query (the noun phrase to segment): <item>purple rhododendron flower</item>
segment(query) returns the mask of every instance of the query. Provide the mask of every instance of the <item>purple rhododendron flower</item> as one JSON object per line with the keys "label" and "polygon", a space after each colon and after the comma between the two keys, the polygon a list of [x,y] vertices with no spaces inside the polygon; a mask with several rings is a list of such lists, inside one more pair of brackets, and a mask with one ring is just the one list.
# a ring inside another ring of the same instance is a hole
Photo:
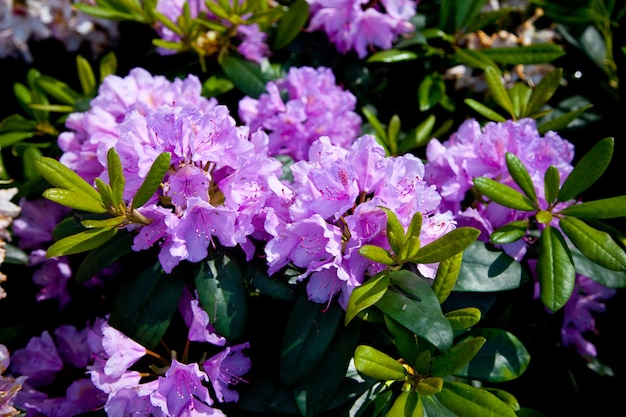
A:
{"label": "purple rhododendron flower", "polygon": [[210,323],[210,317],[200,304],[196,293],[196,298],[193,298],[191,292],[185,287],[182,295],[179,300],[178,308],[182,315],[186,325],[189,327],[188,338],[191,341],[207,342],[215,345],[222,346],[226,343],[226,338],[217,334],[214,328]]}
{"label": "purple rhododendron flower", "polygon": [[[441,205],[452,212],[460,225],[475,227],[482,231],[480,239],[487,241],[491,232],[497,228],[511,221],[525,219],[535,213],[510,209],[497,204],[484,204],[474,201],[463,207],[466,195],[473,185],[473,178],[484,176],[519,190],[508,172],[505,156],[507,152],[515,154],[526,167],[534,184],[540,207],[547,210],[548,204],[545,199],[544,178],[545,171],[551,164],[559,170],[561,184],[573,169],[574,146],[551,130],[542,137],[537,130],[534,119],[524,119],[499,123],[491,122],[482,127],[473,118],[464,122],[448,140],[442,143],[436,139],[431,140],[427,146],[426,180],[435,184],[443,200]],[[502,245],[503,249],[518,261],[526,254],[526,243],[521,240],[515,243]],[[572,202],[560,203],[557,209],[563,208]]]}
{"label": "purple rhododendron flower", "polygon": [[10,369],[14,374],[28,376],[28,381],[29,385],[36,386],[47,385],[54,381],[56,372],[62,370],[64,365],[57,351],[54,341],[48,332],[44,331],[40,337],[33,337],[28,343],[26,347],[14,351],[11,357]]}
{"label": "purple rhododendron flower", "polygon": [[308,27],[309,31],[323,30],[339,52],[344,53],[355,51],[359,58],[363,58],[376,48],[384,49],[390,49],[394,41],[401,35],[409,34],[415,30],[414,25],[409,21],[416,13],[417,0],[384,0],[376,2],[369,2],[365,0],[307,0],[310,6],[311,19]]}
{"label": "purple rhododendron flower", "polygon": [[249,347],[249,343],[244,343],[238,345],[227,347],[221,352],[204,361],[202,365],[210,380],[215,391],[217,399],[221,402],[236,402],[239,398],[238,392],[229,388],[229,385],[235,385],[243,380],[241,377],[249,371],[251,367],[251,360],[240,351]]}
{"label": "purple rhododendron flower", "polygon": [[258,100],[245,96],[239,103],[239,116],[252,131],[261,128],[269,133],[269,155],[287,155],[296,160],[305,159],[313,142],[322,136],[328,136],[333,144],[343,147],[348,147],[357,135],[361,125],[360,116],[355,112],[356,98],[352,93],[336,85],[334,75],[329,68],[292,67],[284,78],[268,82],[266,86],[267,93],[262,93]]}
{"label": "purple rhododendron flower", "polygon": [[[420,211],[424,217],[420,239],[424,244],[434,240],[456,227],[451,213],[439,213],[440,197],[433,186],[424,181],[424,165],[416,156],[385,157],[385,151],[370,134],[359,138],[347,149],[332,144],[329,138],[322,137],[310,146],[309,159],[295,162],[291,167],[293,179],[289,192],[280,193],[284,197],[268,209],[265,224],[266,231],[271,237],[265,247],[269,274],[275,273],[290,262],[306,271],[298,279],[308,278],[307,291],[310,300],[320,303],[329,302],[335,295],[340,294],[339,302],[345,308],[351,291],[363,282],[366,275],[372,276],[384,269],[384,265],[370,261],[357,252],[366,243],[390,249],[386,236],[387,217],[381,206],[394,211],[402,225],[406,228],[415,214]],[[417,265],[418,269],[425,277],[433,278],[436,270],[432,265]]]}

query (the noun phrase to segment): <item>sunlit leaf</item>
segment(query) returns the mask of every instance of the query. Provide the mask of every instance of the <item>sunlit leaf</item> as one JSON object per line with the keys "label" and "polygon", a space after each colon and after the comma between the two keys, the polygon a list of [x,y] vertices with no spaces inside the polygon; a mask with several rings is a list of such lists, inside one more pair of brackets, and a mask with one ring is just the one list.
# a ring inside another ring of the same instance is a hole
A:
{"label": "sunlit leaf", "polygon": [[430,370],[430,375],[438,377],[446,377],[455,374],[465,367],[470,360],[476,355],[486,341],[485,337],[469,337],[458,343],[446,351],[441,353],[434,357]]}
{"label": "sunlit leaf", "polygon": [[537,208],[534,202],[527,197],[515,189],[509,186],[496,181],[490,178],[484,177],[477,177],[473,179],[473,183],[482,194],[494,202],[507,207],[522,211],[536,211]]}
{"label": "sunlit leaf", "polygon": [[475,100],[470,98],[466,98],[463,102],[474,110],[486,118],[496,122],[505,122],[507,119],[495,111],[479,102]]}
{"label": "sunlit leaf", "polygon": [[408,61],[417,59],[418,55],[415,53],[410,51],[393,49],[387,49],[389,50],[380,51],[373,54],[367,59],[367,62],[379,62],[390,63]]}
{"label": "sunlit leaf", "polygon": [[369,377],[384,381],[390,380],[403,381],[406,377],[406,372],[404,367],[398,361],[386,354],[370,346],[365,345],[361,345],[356,348],[354,355],[354,362],[358,371]]}
{"label": "sunlit leaf", "polygon": [[458,277],[461,266],[463,255],[462,251],[440,262],[437,271],[435,278],[432,285],[432,288],[440,303],[443,303],[448,297],[454,288]]}
{"label": "sunlit leaf", "polygon": [[506,111],[513,117],[515,114],[512,101],[502,81],[502,76],[500,72],[493,67],[487,67],[485,70],[485,79],[490,92],[496,102]]}
{"label": "sunlit leaf", "polygon": [[544,305],[552,311],[556,311],[563,307],[570,297],[573,291],[575,283],[575,270],[571,254],[564,239],[559,231],[548,225],[542,232],[540,240],[540,252],[536,267],[540,288],[540,297]]}
{"label": "sunlit leaf", "polygon": [[89,229],[64,238],[52,244],[48,249],[46,254],[48,258],[74,254],[88,251],[97,248],[112,238],[116,233],[118,229],[110,226],[109,228]]}
{"label": "sunlit leaf", "polygon": [[572,216],[583,219],[605,219],[622,217],[626,217],[626,196],[618,196],[609,198],[589,201],[571,205],[558,212],[561,214]]}
{"label": "sunlit leaf", "polygon": [[508,171],[515,182],[529,199],[536,205],[537,204],[537,198],[533,182],[527,169],[519,158],[514,154],[510,152],[506,152],[505,158]]}
{"label": "sunlit leaf", "polygon": [[491,233],[490,237],[490,241],[495,244],[503,244],[512,243],[517,241],[525,236],[529,227],[529,223],[527,219],[525,220],[513,221],[506,224],[496,229]]}
{"label": "sunlit leaf", "polygon": [[57,188],[49,188],[43,192],[43,197],[62,205],[68,207],[92,213],[106,213],[106,210],[101,200],[97,200],[79,190],[73,190]]}
{"label": "sunlit leaf", "polygon": [[385,293],[390,282],[389,274],[385,272],[382,272],[369,279],[360,286],[355,288],[350,296],[346,310],[344,324],[346,325],[359,313],[365,309],[375,304],[383,295]]}
{"label": "sunlit leaf", "polygon": [[449,381],[444,381],[444,388],[440,393],[436,394],[438,400],[448,409],[457,415],[467,417],[516,417],[515,412],[509,406],[487,391],[464,383]]}
{"label": "sunlit leaf", "polygon": [[131,205],[134,208],[138,208],[144,205],[155,193],[160,186],[170,166],[171,154],[167,152],[162,153],[156,158],[141,185],[133,198]]}
{"label": "sunlit leaf", "polygon": [[480,310],[474,307],[468,307],[460,309],[447,312],[445,316],[449,321],[454,331],[463,330],[467,329],[473,326],[479,322],[482,316],[482,314]]}
{"label": "sunlit leaf", "polygon": [[386,417],[420,417],[424,416],[424,410],[421,401],[421,397],[418,393],[411,391],[403,391],[398,395],[390,409],[386,415]]}
{"label": "sunlit leaf", "polygon": [[614,138],[608,137],[598,142],[580,159],[564,182],[558,196],[558,201],[564,202],[574,198],[594,184],[602,175],[608,166],[612,157],[614,148]]}
{"label": "sunlit leaf", "polygon": [[52,186],[63,189],[72,190],[76,192],[81,192],[92,199],[97,201],[100,200],[100,195],[96,190],[77,174],[72,170],[68,168],[55,159],[48,157],[43,157],[36,160],[35,162],[37,169],[45,180],[49,182]]}
{"label": "sunlit leaf", "polygon": [[558,195],[560,186],[560,174],[558,170],[554,165],[550,165],[546,171],[544,175],[544,186],[545,198],[548,204],[552,204],[556,199]]}
{"label": "sunlit leaf", "polygon": [[467,227],[460,227],[451,231],[422,247],[419,251],[416,257],[412,259],[413,262],[426,264],[438,262],[442,261],[464,251],[470,245],[476,240],[480,233],[478,229]]}

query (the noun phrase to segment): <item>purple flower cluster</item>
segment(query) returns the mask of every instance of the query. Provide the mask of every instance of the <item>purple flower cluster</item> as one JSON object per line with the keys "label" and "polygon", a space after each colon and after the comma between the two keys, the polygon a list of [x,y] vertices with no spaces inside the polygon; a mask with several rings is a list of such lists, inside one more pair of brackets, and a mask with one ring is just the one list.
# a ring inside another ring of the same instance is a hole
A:
{"label": "purple flower cluster", "polygon": [[[320,303],[328,302],[338,294],[340,304],[345,307],[352,290],[363,282],[365,276],[374,274],[384,269],[384,265],[370,261],[359,254],[359,249],[367,243],[389,249],[385,232],[387,217],[381,206],[393,210],[406,228],[416,211],[424,215],[422,232],[420,236],[422,244],[427,244],[455,227],[451,214],[438,212],[440,197],[435,188],[424,180],[424,167],[421,160],[411,155],[399,157],[386,157],[384,150],[370,134],[359,138],[347,149],[332,144],[330,138],[322,137],[310,146],[309,159],[292,164],[293,182],[290,188],[285,184],[281,190],[282,199],[267,209],[265,228],[271,236],[265,247],[270,274],[274,274],[289,263],[304,270],[299,279],[308,278],[307,289],[310,300]],[[435,271],[427,265],[419,265],[420,271],[431,279]]]}
{"label": "purple flower cluster", "polygon": [[416,27],[409,20],[416,15],[417,0],[386,0],[371,2],[364,0],[307,0],[310,6],[311,18],[308,27],[309,31],[323,30],[340,53],[345,53],[354,50],[361,59],[376,47],[384,50],[392,48],[392,44],[398,36],[412,33]]}
{"label": "purple flower cluster", "polygon": [[[258,23],[242,24],[237,25],[235,40],[237,44],[237,50],[242,56],[248,60],[261,64],[265,58],[270,55],[270,49],[266,42],[267,34],[260,30]],[[228,21],[219,18],[209,11],[204,0],[158,0],[156,7],[156,11],[162,14],[175,23],[183,13],[183,5],[188,4],[191,18],[197,18],[201,16],[212,21],[217,21],[229,27],[233,24]],[[212,44],[221,42],[213,37],[221,36],[215,32],[209,31],[199,39],[195,41],[198,46],[204,46],[205,51],[213,51],[217,52],[220,46]],[[182,37],[164,25],[158,24],[156,29],[161,39],[171,42],[179,42]],[[174,50],[161,47],[157,47],[158,54],[165,55],[175,54]],[[240,16],[244,21],[248,17]]]}
{"label": "purple flower cluster", "polygon": [[266,86],[267,93],[262,94],[257,100],[247,96],[239,102],[239,117],[253,131],[261,128],[270,134],[269,155],[287,155],[296,160],[306,159],[310,145],[321,136],[328,136],[334,145],[347,148],[358,134],[361,126],[361,117],[355,112],[356,96],[336,85],[334,73],[328,68],[292,67],[284,78],[269,82]]}
{"label": "purple flower cluster", "polygon": [[[542,136],[538,133],[534,119],[525,119],[500,123],[490,122],[481,127],[475,119],[466,120],[443,144],[436,139],[431,140],[427,147],[426,179],[431,183],[435,184],[443,200],[441,205],[453,212],[457,221],[461,224],[476,227],[482,231],[480,238],[487,241],[491,232],[497,228],[511,221],[530,217],[533,213],[514,210],[495,204],[484,204],[467,195],[473,186],[472,180],[477,177],[487,177],[519,190],[508,172],[505,156],[507,152],[515,154],[527,168],[534,184],[541,208],[546,209],[543,181],[545,172],[550,165],[554,165],[558,170],[562,182],[567,177],[573,168],[571,162],[574,156],[574,146],[556,133],[551,131]],[[505,251],[520,261],[526,252],[526,242],[520,241],[512,244],[503,245]]]}

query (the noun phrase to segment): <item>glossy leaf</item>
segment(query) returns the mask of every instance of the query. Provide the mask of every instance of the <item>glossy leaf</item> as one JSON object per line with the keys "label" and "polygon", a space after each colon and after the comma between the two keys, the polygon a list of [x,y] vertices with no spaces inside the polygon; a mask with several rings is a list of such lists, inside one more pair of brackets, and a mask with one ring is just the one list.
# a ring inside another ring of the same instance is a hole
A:
{"label": "glossy leaf", "polygon": [[556,199],[558,195],[560,187],[560,174],[558,170],[554,165],[550,165],[546,171],[544,175],[544,186],[545,198],[548,204],[552,204]]}
{"label": "glossy leaf", "polygon": [[398,361],[386,354],[370,346],[364,345],[359,345],[354,352],[354,363],[357,370],[368,377],[383,381],[404,381],[406,377],[406,370]]}
{"label": "glossy leaf", "polygon": [[160,186],[170,166],[171,154],[168,152],[164,152],[157,156],[144,180],[133,198],[131,205],[134,208],[142,207],[154,194]]}
{"label": "glossy leaf", "polygon": [[538,209],[532,201],[518,191],[511,187],[486,177],[477,177],[472,180],[474,184],[480,192],[492,201],[506,207],[522,211],[535,211]]}
{"label": "glossy leaf", "polygon": [[385,324],[391,335],[395,346],[401,358],[406,362],[413,365],[417,359],[419,351],[417,336],[411,331],[394,320],[383,314]]}
{"label": "glossy leaf", "polygon": [[528,115],[531,115],[540,111],[546,103],[554,94],[559,87],[563,72],[563,68],[555,68],[543,76],[541,80],[532,91],[532,93],[528,102],[526,110]]}
{"label": "glossy leaf", "polygon": [[594,184],[602,175],[608,166],[612,157],[614,148],[614,138],[608,137],[598,142],[580,159],[564,182],[558,196],[558,201],[562,202],[570,200],[574,198]]}
{"label": "glossy leaf", "polygon": [[193,276],[201,306],[208,312],[210,321],[217,333],[232,341],[236,341],[241,338],[245,329],[248,317],[246,293],[241,270],[236,262],[225,254],[221,254],[199,263]]}
{"label": "glossy leaf", "polygon": [[398,144],[398,154],[402,155],[412,150],[421,146],[424,146],[431,137],[432,130],[435,124],[436,118],[434,115],[430,114],[427,118],[416,127],[414,134],[406,137]]}
{"label": "glossy leaf", "polygon": [[552,311],[556,311],[563,307],[571,295],[574,288],[575,280],[575,270],[571,254],[564,239],[559,231],[548,225],[543,231],[540,238],[540,252],[536,267],[540,288],[540,297],[545,306]]}
{"label": "glossy leaf", "polygon": [[448,409],[438,400],[436,395],[431,396],[424,396],[420,397],[422,400],[424,409],[428,417],[458,417],[457,413],[454,413]]}
{"label": "glossy leaf", "polygon": [[531,96],[532,90],[529,86],[524,83],[516,82],[508,91],[509,96],[513,105],[513,115],[516,120],[526,115],[526,104]]}
{"label": "glossy leaf", "polygon": [[273,49],[276,50],[280,49],[288,45],[302,30],[309,16],[309,6],[306,0],[297,0],[289,5],[289,8],[283,15],[276,25],[276,30],[273,45]]}
{"label": "glossy leaf", "polygon": [[124,220],[124,216],[115,216],[117,217],[112,217],[104,219],[89,219],[81,221],[81,223],[85,228],[90,229],[94,228],[117,227],[123,224]]}
{"label": "glossy leaf", "polygon": [[496,122],[505,122],[507,119],[495,111],[479,102],[475,100],[470,98],[466,98],[463,102],[474,110],[486,118]]}
{"label": "glossy leaf", "polygon": [[253,98],[258,98],[261,94],[265,92],[266,80],[258,65],[253,62],[233,57],[234,56],[228,56],[222,60],[221,64],[222,68],[231,81],[245,94]]}
{"label": "glossy leaf", "polygon": [[113,194],[111,186],[103,181],[101,178],[96,177],[94,181],[97,189],[100,194],[102,201],[102,203],[106,210],[110,210],[111,212],[115,212],[115,207],[113,203]]}
{"label": "glossy leaf", "polygon": [[436,77],[432,74],[428,74],[421,82],[418,88],[418,102],[420,111],[426,111],[428,110],[440,102],[445,90],[445,86],[442,79],[440,77]]}
{"label": "glossy leaf", "polygon": [[297,298],[289,317],[281,345],[280,362],[280,379],[283,384],[291,386],[301,382],[311,370],[317,366],[325,354],[338,328],[343,310],[337,305],[326,306],[322,304],[313,303],[308,300],[305,292]]}
{"label": "glossy leaf", "polygon": [[512,243],[517,241],[525,236],[527,232],[529,225],[528,220],[519,220],[510,222],[496,229],[491,233],[490,237],[490,241],[495,244],[503,244]]}
{"label": "glossy leaf", "polygon": [[386,417],[420,417],[424,416],[424,409],[421,401],[421,397],[418,393],[411,391],[403,391],[398,395],[389,411],[386,415]]}
{"label": "glossy leaf", "polygon": [[115,208],[119,208],[123,203],[123,196],[125,185],[125,180],[123,170],[119,156],[113,146],[107,151],[107,165],[109,180],[109,184],[111,187],[112,195],[112,203]]}
{"label": "glossy leaf", "polygon": [[530,65],[550,62],[563,56],[565,52],[561,46],[551,43],[539,43],[525,46],[515,47],[505,47],[487,48],[482,51],[490,57],[494,61],[501,64],[515,64]]}
{"label": "glossy leaf", "polygon": [[502,76],[500,72],[493,67],[487,67],[485,70],[485,79],[490,92],[496,102],[506,111],[512,116],[514,116],[514,110],[512,101],[502,81]]}
{"label": "glossy leaf", "polygon": [[526,277],[521,265],[503,251],[490,248],[483,242],[475,242],[463,252],[463,259],[455,289],[457,291],[489,292],[511,290],[519,287]]}
{"label": "glossy leaf", "polygon": [[52,244],[47,250],[47,257],[50,258],[84,252],[97,248],[106,242],[114,236],[118,229],[116,228],[100,228],[98,229],[89,229],[64,238]]}
{"label": "glossy leaf", "polygon": [[455,374],[465,367],[470,360],[475,356],[487,340],[483,337],[469,337],[445,351],[434,357],[430,370],[430,375],[437,377],[447,377]]}
{"label": "glossy leaf", "polygon": [[128,253],[132,252],[132,246],[134,234],[124,231],[120,231],[112,238],[100,246],[90,251],[83,259],[75,273],[74,280],[79,284],[83,284]]}
{"label": "glossy leaf", "polygon": [[507,405],[500,400],[495,396],[487,391],[464,383],[449,381],[444,381],[444,388],[441,392],[437,394],[437,399],[447,408],[451,411],[460,416],[469,417],[516,417],[515,412]]}
{"label": "glossy leaf", "polygon": [[417,54],[411,51],[392,49],[387,49],[389,50],[380,51],[373,54],[367,59],[367,62],[377,62],[390,63],[407,61],[414,60],[418,58]]}
{"label": "glossy leaf", "polygon": [[359,250],[360,255],[375,262],[381,263],[387,265],[393,265],[394,259],[390,255],[388,251],[380,247],[372,245],[363,245]]}
{"label": "glossy leaf", "polygon": [[572,216],[583,219],[606,219],[622,217],[626,217],[626,194],[625,196],[621,196],[589,201],[571,205],[558,212],[564,215]]}
{"label": "glossy leaf", "polygon": [[559,131],[566,128],[571,123],[575,120],[587,110],[594,106],[592,105],[586,105],[577,109],[563,114],[559,116],[543,122],[538,124],[537,128],[538,134],[543,135],[549,131]]}
{"label": "glossy leaf", "polygon": [[442,261],[464,251],[470,245],[476,240],[480,233],[478,229],[467,227],[459,227],[447,233],[436,240],[422,247],[419,251],[416,257],[412,259],[413,262],[427,264]]}
{"label": "glossy leaf", "polygon": [[452,291],[456,283],[462,263],[463,253],[460,252],[440,262],[437,271],[435,278],[432,285],[432,289],[436,295],[441,305],[444,302]]}
{"label": "glossy leaf", "polygon": [[102,202],[91,198],[87,195],[79,191],[75,191],[67,189],[54,188],[50,188],[44,191],[43,196],[49,200],[67,207],[92,213],[107,213]]}
{"label": "glossy leaf", "polygon": [[508,392],[501,389],[490,387],[484,387],[486,390],[494,395],[514,410],[516,413],[517,417],[521,417],[517,413],[521,409],[518,400],[513,395]]}
{"label": "glossy leaf", "polygon": [[606,268],[618,271],[626,271],[626,254],[622,248],[614,241],[608,233],[601,231],[590,226],[586,223],[574,217],[562,217],[559,223],[560,227],[577,249],[589,259]]}
{"label": "glossy leaf", "polygon": [[355,288],[350,296],[346,310],[344,324],[347,325],[357,314],[376,303],[383,295],[386,292],[390,282],[389,274],[384,271],[369,279],[360,286]]}
{"label": "glossy leaf", "polygon": [[151,267],[146,268],[138,275],[126,277],[117,295],[109,321],[111,325],[149,349],[153,349],[158,345],[169,326],[171,319],[177,308],[179,299],[184,285],[184,277],[174,274],[165,276],[158,262]]}
{"label": "glossy leaf", "polygon": [[515,182],[523,192],[533,203],[537,204],[537,198],[533,182],[528,171],[520,159],[514,154],[508,151],[505,156],[507,168],[511,176]]}
{"label": "glossy leaf", "polygon": [[91,67],[88,61],[83,57],[77,54],[76,60],[78,76],[83,92],[86,96],[91,97],[95,96],[96,92],[96,85],[97,87],[95,76]]}
{"label": "glossy leaf", "polygon": [[403,226],[398,219],[396,215],[393,211],[383,207],[380,208],[385,212],[387,217],[386,228],[387,238],[392,249],[396,254],[400,253],[400,248],[404,245],[405,237],[405,231]]}
{"label": "glossy leaf", "polygon": [[570,248],[575,265],[576,271],[578,273],[594,280],[609,288],[622,288],[626,287],[626,272],[622,271],[615,271],[604,267],[592,261],[575,248]]}
{"label": "glossy leaf", "polygon": [[80,192],[93,200],[100,201],[100,195],[96,190],[77,174],[72,170],[68,168],[55,159],[48,157],[43,157],[35,160],[36,168],[45,180],[49,182],[53,186],[62,189],[71,190],[75,192]]}
{"label": "glossy leaf", "polygon": [[70,87],[65,83],[52,77],[42,76],[37,79],[37,85],[45,91],[49,95],[64,104],[73,106],[74,104],[80,96]]}
{"label": "glossy leaf", "polygon": [[391,272],[392,285],[398,285],[406,294],[419,294],[419,299],[414,299],[395,291],[387,291],[376,304],[377,308],[396,321],[419,336],[427,340],[440,349],[446,349],[451,346],[453,336],[450,324],[443,314],[438,300],[430,287],[420,278],[406,270]]}
{"label": "glossy leaf", "polygon": [[460,309],[451,311],[444,314],[449,321],[453,330],[453,331],[464,330],[469,328],[473,326],[479,322],[482,316],[482,314],[480,310],[474,307],[468,307]]}
{"label": "glossy leaf", "polygon": [[496,383],[510,381],[519,377],[525,372],[530,362],[531,358],[528,351],[516,336],[502,329],[490,328],[476,328],[468,332],[469,337],[481,338],[485,340],[480,349],[472,358],[468,364],[456,372],[456,375],[491,383]]}
{"label": "glossy leaf", "polygon": [[25,139],[28,139],[34,136],[34,132],[24,131],[11,131],[5,132],[0,133],[0,148],[6,148],[12,146],[12,145]]}

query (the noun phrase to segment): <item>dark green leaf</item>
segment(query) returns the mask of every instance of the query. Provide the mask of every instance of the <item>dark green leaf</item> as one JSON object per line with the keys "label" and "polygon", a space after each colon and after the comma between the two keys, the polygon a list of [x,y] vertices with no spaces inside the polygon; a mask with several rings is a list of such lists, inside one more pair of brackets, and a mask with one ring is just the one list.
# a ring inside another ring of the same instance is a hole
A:
{"label": "dark green leaf", "polygon": [[507,151],[505,156],[506,160],[507,168],[512,178],[528,198],[536,205],[538,204],[534,184],[527,169],[518,157],[514,154]]}
{"label": "dark green leaf", "polygon": [[558,213],[561,214],[572,216],[583,219],[605,219],[622,217],[626,217],[626,196],[620,196],[609,198],[596,200],[575,204],[567,207]]}
{"label": "dark green leaf", "polygon": [[236,341],[241,338],[246,326],[248,315],[246,292],[241,270],[236,262],[221,252],[220,254],[199,263],[194,275],[194,280],[202,306],[209,315],[210,322],[214,327],[217,333],[232,341]]}
{"label": "dark green leaf", "polygon": [[346,310],[344,324],[347,325],[357,314],[376,303],[383,295],[385,293],[390,282],[389,274],[384,271],[369,279],[360,286],[355,288],[350,296]]}
{"label": "dark green leaf", "polygon": [[558,195],[560,186],[560,174],[558,170],[554,165],[550,165],[546,171],[544,175],[544,186],[545,198],[548,204],[552,204],[556,199]]}
{"label": "dark green leaf", "polygon": [[463,259],[458,279],[456,283],[455,291],[489,292],[502,291],[518,288],[525,278],[524,271],[519,263],[501,250],[490,249],[484,242],[475,242],[463,252]]}
{"label": "dark green leaf", "polygon": [[417,336],[412,332],[386,315],[383,315],[385,323],[392,337],[395,346],[400,356],[405,362],[413,365],[416,361],[419,353]]}
{"label": "dark green leaf", "polygon": [[435,278],[433,282],[432,288],[440,303],[443,303],[448,297],[451,292],[454,288],[459,274],[464,253],[460,252],[440,262]]}
{"label": "dark green leaf", "polygon": [[184,284],[184,277],[176,274],[164,275],[159,262],[150,267],[145,269],[139,275],[127,276],[115,299],[115,303],[109,321],[111,325],[149,349],[153,349],[158,345],[170,324],[171,317],[175,313]]}
{"label": "dark green leaf", "polygon": [[529,225],[528,220],[520,220],[518,221],[513,221],[502,226],[493,231],[490,236],[490,241],[495,244],[503,244],[512,243],[522,238],[526,235]]}
{"label": "dark green leaf", "polygon": [[4,243],[5,256],[3,263],[10,264],[15,264],[24,265],[28,264],[29,260],[29,255],[19,248],[9,243]]}
{"label": "dark green leaf", "polygon": [[61,256],[74,254],[92,250],[102,245],[114,236],[118,229],[116,228],[102,228],[100,229],[89,229],[64,238],[56,242],[49,247],[47,251],[47,257],[51,258]]}
{"label": "dark green leaf", "polygon": [[421,82],[418,88],[418,99],[420,111],[426,111],[441,101],[445,90],[445,86],[442,79],[431,74],[428,74]]}
{"label": "dark green leaf", "polygon": [[478,229],[467,227],[459,227],[447,233],[436,240],[427,244],[420,249],[416,257],[412,259],[413,262],[425,264],[439,262],[451,257],[462,252],[476,240],[480,233]]}
{"label": "dark green leaf", "polygon": [[414,135],[409,135],[404,138],[398,145],[398,154],[401,155],[421,146],[424,146],[431,137],[431,133],[435,123],[436,117],[431,114],[422,122],[416,127]]}
{"label": "dark green leaf", "polygon": [[296,300],[286,326],[282,342],[280,364],[280,379],[283,384],[291,386],[303,381],[307,374],[319,364],[326,352],[338,328],[343,310],[336,305],[332,304],[328,307],[308,300],[306,293],[302,293]]}
{"label": "dark green leaf", "polygon": [[266,91],[266,80],[258,65],[250,61],[237,58],[232,56],[227,56],[221,63],[222,68],[231,81],[245,94],[253,98],[257,98]]}
{"label": "dark green leaf", "polygon": [[495,67],[485,67],[485,79],[490,92],[496,102],[506,111],[512,116],[515,116],[515,114],[512,101],[502,81],[502,75]]}
{"label": "dark green leaf", "polygon": [[563,114],[559,116],[549,120],[543,122],[537,125],[537,129],[539,134],[543,135],[549,131],[559,131],[569,126],[569,124],[575,120],[587,110],[594,106],[590,104],[581,107],[577,109]]}
{"label": "dark green leaf", "polygon": [[619,271],[626,271],[626,254],[622,248],[614,241],[608,233],[595,229],[584,222],[574,217],[562,217],[559,223],[560,227],[576,248],[588,258],[598,264],[612,270]]}
{"label": "dark green leaf", "polygon": [[431,396],[420,396],[423,402],[423,406],[427,416],[430,417],[457,417],[459,416],[448,409],[438,400],[436,394]]}
{"label": "dark green leaf", "polygon": [[420,417],[424,416],[424,411],[420,396],[417,392],[411,391],[403,391],[398,396],[394,402],[386,417]]}
{"label": "dark green leaf", "polygon": [[0,133],[0,148],[7,148],[18,142],[22,141],[22,140],[31,138],[34,136],[34,132],[24,131],[10,131],[6,132]]}
{"label": "dark green leaf", "polygon": [[614,148],[614,138],[608,137],[597,143],[580,159],[564,182],[558,196],[558,201],[564,202],[574,198],[587,189],[599,179],[608,166],[612,157]]}
{"label": "dark green leaf", "polygon": [[536,205],[532,201],[515,189],[509,186],[486,177],[477,177],[473,179],[473,183],[482,194],[494,202],[509,208],[511,208],[522,211],[536,211],[537,209]]}
{"label": "dark green leaf", "polygon": [[592,261],[575,248],[571,248],[572,257],[573,257],[576,269],[576,272],[592,279],[610,288],[622,288],[626,287],[626,272],[622,271],[615,271],[604,267]]}
{"label": "dark green leaf", "polygon": [[154,194],[162,182],[170,166],[171,154],[168,152],[163,152],[155,160],[133,199],[131,205],[134,208],[138,208],[144,205]]}
{"label": "dark green leaf", "polygon": [[470,98],[466,98],[463,102],[471,108],[486,118],[496,122],[505,122],[507,119],[495,111],[475,100]]}
{"label": "dark green leaf", "polygon": [[481,50],[486,54],[494,61],[501,64],[513,64],[530,65],[550,62],[564,55],[565,51],[561,46],[551,43],[540,43],[525,46],[515,47],[508,47],[488,48]]}
{"label": "dark green leaf", "polygon": [[464,32],[467,25],[471,23],[481,12],[481,11],[487,2],[487,0],[462,0],[456,2],[455,15],[455,24],[456,28]]}
{"label": "dark green leaf", "polygon": [[474,387],[470,385],[458,382],[448,381],[444,381],[444,388],[440,393],[436,394],[438,400],[448,409],[457,415],[467,417],[516,417],[515,412],[507,405],[486,390]]}
{"label": "dark green leaf", "polygon": [[3,119],[0,123],[0,131],[32,131],[37,129],[37,124],[35,121],[26,119],[22,115],[18,114],[12,114]]}
{"label": "dark green leaf", "polygon": [[474,307],[469,307],[460,309],[447,312],[445,316],[449,321],[453,330],[456,331],[461,330],[465,330],[473,326],[479,322],[482,316],[482,314],[480,310]]}
{"label": "dark green leaf", "polygon": [[448,350],[434,357],[429,373],[433,376],[442,378],[454,375],[466,366],[471,359],[476,355],[486,341],[485,337],[470,337],[465,339]]}
{"label": "dark green leaf", "polygon": [[545,74],[539,83],[534,88],[526,107],[526,114],[531,115],[539,112],[556,91],[560,84],[563,72],[562,68],[555,68],[548,73]]}
{"label": "dark green leaf", "polygon": [[276,26],[276,32],[273,44],[273,50],[278,50],[288,45],[302,30],[309,16],[309,4],[304,0],[297,0],[290,4],[287,12],[285,12],[279,21]]}
{"label": "dark green leaf", "polygon": [[511,101],[513,105],[513,113],[516,120],[526,115],[526,105],[531,95],[532,91],[530,87],[524,83],[520,82],[516,82],[508,91]]}
{"label": "dark green leaf", "polygon": [[519,403],[517,399],[513,395],[506,391],[500,389],[489,387],[485,387],[486,390],[494,395],[510,407],[516,412],[517,417],[521,417],[517,413],[520,409]]}
{"label": "dark green leaf", "polygon": [[121,231],[108,241],[88,253],[83,260],[76,271],[74,278],[78,284],[84,283],[131,251],[134,234],[125,231]]}
{"label": "dark green leaf", "polygon": [[492,383],[504,382],[512,380],[517,378],[524,373],[528,366],[531,358],[528,352],[519,339],[512,334],[502,329],[490,328],[477,328],[469,331],[469,336],[484,338],[485,342],[482,346],[480,350],[463,369],[456,372],[456,375],[469,378]]}
{"label": "dark green leaf", "polygon": [[405,369],[400,362],[394,359],[388,355],[370,346],[364,345],[359,345],[354,352],[354,363],[357,370],[368,377],[383,381],[393,380],[398,381],[403,381],[406,377],[406,373]]}
{"label": "dark green leaf", "polygon": [[492,67],[498,70],[497,65],[490,57],[479,50],[465,48],[456,48],[454,56],[459,62],[470,67],[475,68],[484,69],[488,67]]}
{"label": "dark green leaf", "polygon": [[276,299],[290,301],[294,301],[294,293],[292,289],[277,278],[268,276],[266,270],[262,270],[253,263],[251,262],[244,262],[241,266],[244,278],[248,281],[250,285],[259,290],[260,293]]}
{"label": "dark green leaf", "polygon": [[554,312],[563,307],[571,295],[575,284],[575,270],[572,257],[567,245],[560,232],[548,225],[542,232],[540,240],[540,250],[539,257],[536,268],[540,287],[540,297],[545,306]]}

